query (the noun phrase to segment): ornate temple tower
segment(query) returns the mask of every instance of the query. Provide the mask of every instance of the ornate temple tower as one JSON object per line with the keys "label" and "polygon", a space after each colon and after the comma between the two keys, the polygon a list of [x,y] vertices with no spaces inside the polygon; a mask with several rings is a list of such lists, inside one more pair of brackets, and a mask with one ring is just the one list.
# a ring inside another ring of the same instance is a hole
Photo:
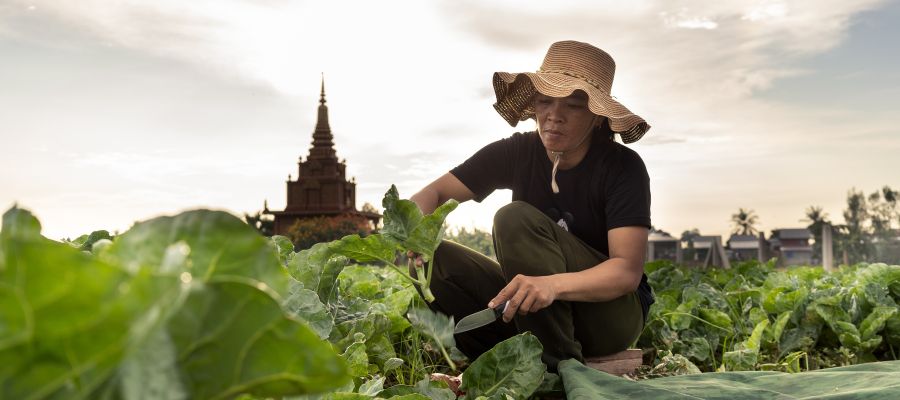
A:
{"label": "ornate temple tower", "polygon": [[312,135],[313,139],[305,162],[300,157],[297,180],[292,180],[288,175],[287,188],[287,204],[284,211],[273,211],[274,219],[274,234],[283,235],[299,219],[322,216],[333,216],[347,214],[363,215],[373,222],[373,227],[377,225],[380,215],[374,213],[357,211],[355,204],[355,179],[347,180],[345,176],[346,165],[344,161],[338,161],[334,147],[333,136],[329,125],[323,78],[321,88],[316,127]]}

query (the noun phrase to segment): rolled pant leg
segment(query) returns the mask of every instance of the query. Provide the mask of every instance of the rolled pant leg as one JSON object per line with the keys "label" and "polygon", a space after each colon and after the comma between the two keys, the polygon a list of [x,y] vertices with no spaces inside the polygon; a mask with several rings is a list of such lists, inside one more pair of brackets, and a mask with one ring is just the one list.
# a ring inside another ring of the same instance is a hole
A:
{"label": "rolled pant leg", "polygon": [[[463,245],[444,240],[435,251],[432,273],[431,288],[436,300],[429,305],[431,309],[451,316],[457,321],[470,314],[487,308],[488,302],[507,284],[497,262]],[[498,343],[517,334],[515,326],[498,320],[486,326],[455,335],[457,346],[472,361]]]}
{"label": "rolled pant leg", "polygon": [[[519,332],[531,331],[541,342],[544,347],[543,360],[551,370],[556,370],[556,366],[561,360],[573,358],[583,361],[583,357],[604,355],[624,350],[638,337],[643,326],[643,318],[638,295],[634,292],[606,302],[580,302],[556,301],[545,309],[526,315],[516,315],[514,320]],[[607,256],[592,248],[570,233],[564,230],[545,215],[527,203],[517,201],[501,208],[495,216],[493,235],[496,253],[506,282],[517,275],[538,276],[581,271],[592,267],[607,259]]]}

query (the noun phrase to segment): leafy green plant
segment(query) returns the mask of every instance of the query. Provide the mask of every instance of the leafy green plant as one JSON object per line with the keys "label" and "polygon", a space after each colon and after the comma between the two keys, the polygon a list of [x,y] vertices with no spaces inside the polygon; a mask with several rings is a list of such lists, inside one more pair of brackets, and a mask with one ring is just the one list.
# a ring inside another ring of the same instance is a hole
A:
{"label": "leafy green plant", "polygon": [[880,264],[846,266],[833,273],[827,273],[820,268],[804,267],[776,270],[773,263],[746,262],[729,269],[699,269],[682,267],[663,261],[646,264],[646,270],[657,299],[650,311],[648,322],[638,343],[640,347],[652,347],[685,356],[703,371],[770,369],[794,371],[844,365],[858,362],[897,359],[897,332],[900,325],[897,308],[900,290],[900,266]]}
{"label": "leafy green plant", "polygon": [[[349,235],[329,246],[332,251],[360,262],[379,262],[393,269],[418,287],[427,303],[435,300],[430,288],[434,253],[441,240],[441,227],[447,215],[457,207],[458,203],[452,199],[437,208],[432,214],[423,215],[416,204],[408,200],[401,199],[394,185],[386,194],[382,203],[385,208],[384,219],[384,226],[381,233],[362,238],[357,235]],[[407,273],[394,263],[398,251],[402,253],[411,252],[421,255],[425,265],[418,265],[410,258]],[[415,270],[415,274],[410,274],[409,269]]]}
{"label": "leafy green plant", "polygon": [[524,333],[506,340],[500,343],[474,361],[466,371],[460,390],[466,391],[466,398],[470,399],[483,398],[497,398],[526,399],[537,389],[542,382],[546,367],[541,361],[541,356],[543,348],[537,338],[529,333]]}
{"label": "leafy green plant", "polygon": [[282,312],[279,290],[287,290],[287,277],[268,242],[239,220],[223,212],[195,211],[139,223],[95,255],[40,237],[40,223],[28,212],[15,207],[4,214],[0,242],[0,328],[0,394],[8,399],[137,397],[150,394],[167,398],[228,398],[244,393],[265,396],[322,392],[340,385],[348,379],[344,362],[306,324]]}

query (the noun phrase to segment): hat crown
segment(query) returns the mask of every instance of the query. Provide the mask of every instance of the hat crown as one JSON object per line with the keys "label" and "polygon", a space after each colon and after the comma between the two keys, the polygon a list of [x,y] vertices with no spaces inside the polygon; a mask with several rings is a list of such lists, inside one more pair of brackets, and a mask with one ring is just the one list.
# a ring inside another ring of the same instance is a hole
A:
{"label": "hat crown", "polygon": [[615,62],[609,54],[602,50],[586,43],[574,41],[562,41],[551,44],[538,73],[558,73],[573,77],[584,81],[607,94],[611,93],[611,88],[615,72]]}

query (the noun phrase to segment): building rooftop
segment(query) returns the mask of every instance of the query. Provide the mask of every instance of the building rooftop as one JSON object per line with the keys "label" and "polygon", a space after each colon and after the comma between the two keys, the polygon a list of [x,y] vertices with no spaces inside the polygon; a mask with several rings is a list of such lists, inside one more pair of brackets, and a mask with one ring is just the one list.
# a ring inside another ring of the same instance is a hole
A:
{"label": "building rooftop", "polygon": [[778,238],[783,240],[786,239],[808,239],[812,238],[810,231],[806,228],[785,228],[783,229],[776,229],[772,231],[772,237]]}

